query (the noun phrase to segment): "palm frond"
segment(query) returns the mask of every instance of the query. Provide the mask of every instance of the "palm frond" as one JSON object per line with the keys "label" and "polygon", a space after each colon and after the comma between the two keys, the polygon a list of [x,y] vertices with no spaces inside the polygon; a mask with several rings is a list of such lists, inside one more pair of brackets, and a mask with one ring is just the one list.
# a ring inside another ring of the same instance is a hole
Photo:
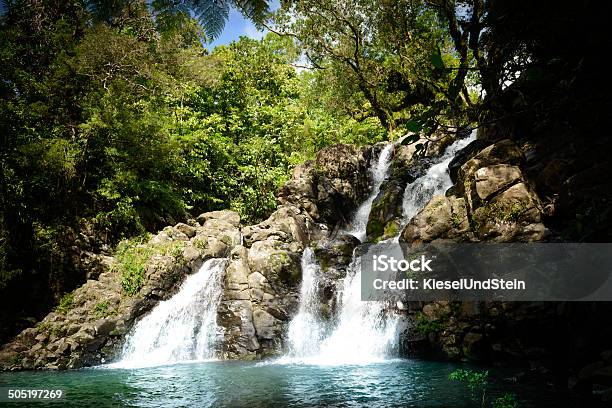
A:
{"label": "palm frond", "polygon": [[240,10],[246,17],[252,20],[257,24],[263,22],[267,17],[269,13],[269,6],[268,1],[264,0],[234,0],[234,4],[236,8]]}
{"label": "palm frond", "polygon": [[227,0],[189,0],[184,3],[188,3],[188,6],[195,15],[204,29],[207,35],[211,38],[216,38],[222,31],[229,16],[230,8],[230,2]]}
{"label": "palm frond", "polygon": [[[223,30],[232,6],[239,10],[244,16],[252,20],[257,24],[262,22],[266,19],[269,12],[269,5],[267,0],[153,0],[149,5],[157,12],[163,14],[175,14],[182,13],[195,16],[203,27],[207,37],[212,38],[218,37]],[[85,4],[97,20],[108,21],[113,17],[118,15],[121,11],[131,0],[85,0]]]}

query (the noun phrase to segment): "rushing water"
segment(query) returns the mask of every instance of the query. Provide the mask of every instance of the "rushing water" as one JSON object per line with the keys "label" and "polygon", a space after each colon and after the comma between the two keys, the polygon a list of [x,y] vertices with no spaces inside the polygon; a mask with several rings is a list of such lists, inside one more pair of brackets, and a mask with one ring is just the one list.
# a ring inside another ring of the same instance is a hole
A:
{"label": "rushing water", "polygon": [[[128,337],[120,362],[99,368],[57,372],[0,373],[0,387],[63,389],[68,397],[60,403],[52,402],[46,406],[87,407],[125,406],[144,407],[310,407],[314,406],[369,407],[403,406],[424,407],[475,407],[466,385],[449,382],[448,375],[459,365],[453,364],[395,358],[396,320],[394,313],[384,310],[384,302],[361,302],[359,257],[354,257],[345,278],[338,286],[338,313],[328,321],[321,319],[318,290],[322,272],[311,249],[305,249],[302,260],[303,274],[299,309],[288,329],[288,354],[280,359],[263,362],[214,361],[214,345],[218,331],[216,321],[226,260],[208,260],[197,273],[187,278],[176,295],[158,305],[136,325]],[[404,209],[405,223],[435,194],[443,193],[450,185],[447,167],[454,154],[472,139],[466,139],[451,145],[437,163],[424,175],[406,188]],[[502,375],[494,375],[487,394],[492,398],[511,392],[517,394],[521,407],[581,407],[584,403],[572,400],[568,394],[549,387],[519,386],[501,382]],[[393,145],[385,146],[372,170],[373,191],[354,216],[351,233],[363,240],[371,206],[388,172]]]}
{"label": "rushing water", "polygon": [[388,143],[380,153],[376,164],[370,169],[373,186],[371,193],[368,197],[358,208],[350,224],[351,228],[346,233],[353,235],[363,242],[366,236],[366,231],[368,219],[373,202],[378,194],[381,186],[388,174],[389,169],[392,162],[392,155],[394,148],[394,143]]}
{"label": "rushing water", "polygon": [[139,321],[127,337],[120,362],[113,364],[117,367],[138,367],[174,363],[172,362],[207,360],[215,357],[213,347],[218,331],[217,322],[217,309],[222,293],[222,276],[227,262],[223,259],[210,259],[203,263],[198,272],[186,278],[178,293],[169,299],[161,302],[146,316]]}
{"label": "rushing water", "polygon": [[408,223],[425,205],[433,196],[443,194],[453,185],[449,174],[448,167],[450,163],[458,151],[462,149],[475,139],[476,135],[474,130],[469,137],[455,141],[454,143],[447,147],[445,151],[428,170],[424,175],[418,178],[407,186],[404,192],[403,205],[403,215],[404,225]]}
{"label": "rushing water", "polygon": [[289,353],[274,363],[297,363],[323,365],[366,364],[383,361],[393,355],[397,337],[396,329],[397,321],[396,315],[385,313],[383,302],[362,302],[361,297],[359,257],[355,257],[348,270],[347,275],[341,283],[338,295],[339,313],[329,322],[324,321],[319,314],[318,308],[319,302],[318,285],[320,270],[310,248],[304,252],[302,263],[304,274],[301,290],[300,308],[290,324],[288,333]]}
{"label": "rushing water", "polygon": [[290,323],[288,330],[288,341],[289,355],[294,357],[301,356],[309,356],[317,353],[325,335],[326,329],[324,321],[321,318],[319,310],[319,289],[320,269],[315,259],[314,253],[311,248],[306,248],[303,253],[301,262],[302,274],[302,279],[300,295],[300,303],[298,312]]}
{"label": "rushing water", "polygon": [[[361,278],[360,257],[354,257],[347,270],[346,277],[338,284],[337,301],[340,310],[328,323],[319,316],[318,308],[319,300],[318,287],[320,270],[310,248],[303,253],[302,264],[303,278],[301,286],[300,306],[297,314],[291,321],[288,332],[289,353],[276,363],[298,363],[322,365],[365,364],[383,361],[393,355],[397,338],[396,327],[398,318],[392,313],[386,313],[384,302],[362,302],[361,297]],[[366,235],[366,228],[373,201],[377,195],[389,171],[394,145],[390,142],[382,150],[376,163],[371,169],[373,188],[369,196],[360,206],[351,220],[352,229],[346,232],[363,241]]]}

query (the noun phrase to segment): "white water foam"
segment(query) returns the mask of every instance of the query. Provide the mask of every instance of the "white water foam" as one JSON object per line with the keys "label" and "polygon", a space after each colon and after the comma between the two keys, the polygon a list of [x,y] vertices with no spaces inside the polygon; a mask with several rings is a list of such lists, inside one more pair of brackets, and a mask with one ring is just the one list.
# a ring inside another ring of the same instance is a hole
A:
{"label": "white water foam", "polygon": [[[406,225],[427,203],[433,196],[444,194],[452,185],[448,167],[450,163],[458,151],[462,149],[475,139],[476,132],[474,130],[469,137],[459,140],[448,146],[443,154],[428,170],[425,174],[406,186],[403,198],[403,223],[402,227]],[[400,231],[404,228],[399,228]]]}
{"label": "white water foam", "polygon": [[302,273],[302,280],[300,294],[300,303],[298,312],[295,317],[291,320],[288,330],[289,354],[295,356],[300,356],[313,355],[317,353],[319,347],[325,336],[326,329],[325,324],[320,316],[319,309],[319,291],[320,269],[317,263],[312,249],[308,247],[304,250],[301,261]]}
{"label": "white water foam", "polygon": [[361,275],[359,257],[355,257],[348,270],[347,275],[340,286],[341,290],[337,294],[340,313],[335,317],[335,324],[324,322],[318,314],[319,297],[318,292],[318,282],[321,271],[310,249],[306,249],[302,261],[304,278],[302,283],[300,307],[296,316],[291,321],[288,333],[289,354],[273,363],[282,364],[343,365],[352,364],[368,364],[387,360],[395,346],[397,318],[394,314],[385,313],[385,302],[365,302],[361,300]]}
{"label": "white water foam", "polygon": [[[344,279],[339,285],[336,295],[339,312],[333,318],[335,322],[324,322],[318,312],[319,297],[318,292],[319,275],[321,271],[311,250],[307,249],[303,254],[302,263],[303,279],[301,289],[300,307],[297,314],[291,321],[288,332],[289,354],[276,363],[297,363],[323,365],[366,364],[385,360],[390,349],[394,346],[397,319],[383,312],[384,302],[362,302],[361,297],[361,282],[360,259],[354,256]],[[375,165],[371,169],[373,184],[372,192],[360,206],[353,217],[350,230],[345,232],[363,241],[366,235],[366,229],[371,207],[389,171],[394,145],[390,143],[383,148]]]}
{"label": "white water foam", "polygon": [[120,362],[109,365],[114,368],[132,368],[154,366],[181,362],[213,360],[215,356],[214,346],[219,330],[216,322],[217,310],[222,294],[222,277],[227,261],[223,259],[210,259],[205,262],[198,272],[186,278],[177,294],[167,300],[161,302],[146,316],[138,322],[127,337]]}
{"label": "white water foam", "polygon": [[373,182],[373,186],[372,191],[366,200],[358,208],[350,224],[350,230],[346,231],[346,233],[354,236],[363,242],[366,236],[366,231],[368,219],[373,202],[378,194],[381,186],[387,176],[392,160],[392,155],[394,148],[394,143],[388,143],[381,151],[375,166],[370,169]]}

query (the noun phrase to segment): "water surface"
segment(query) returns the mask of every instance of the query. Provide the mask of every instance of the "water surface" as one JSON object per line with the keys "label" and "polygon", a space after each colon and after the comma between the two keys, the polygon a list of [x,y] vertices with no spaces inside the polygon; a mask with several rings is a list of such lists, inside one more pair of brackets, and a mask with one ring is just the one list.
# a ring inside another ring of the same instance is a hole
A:
{"label": "water surface", "polygon": [[[34,406],[102,407],[113,406],[153,407],[298,407],[321,406],[352,407],[382,407],[395,406],[418,407],[475,407],[465,386],[448,380],[448,374],[459,366],[449,363],[399,359],[361,365],[322,366],[298,364],[285,364],[227,361],[187,363],[136,369],[95,368],[60,372],[25,372],[0,374],[0,386],[62,388],[67,391],[67,399],[59,403],[38,404]],[[530,388],[503,382],[494,374],[490,394],[498,396],[505,392],[514,392],[518,395],[521,407],[584,407],[551,387]]]}

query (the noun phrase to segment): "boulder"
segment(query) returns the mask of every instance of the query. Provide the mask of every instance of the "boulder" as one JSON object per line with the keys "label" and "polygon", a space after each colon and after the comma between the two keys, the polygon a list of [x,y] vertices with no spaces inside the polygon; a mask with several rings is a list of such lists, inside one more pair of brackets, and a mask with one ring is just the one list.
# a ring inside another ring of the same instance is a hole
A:
{"label": "boulder", "polygon": [[547,235],[548,231],[541,222],[541,206],[537,196],[525,183],[521,182],[510,187],[475,210],[472,215],[473,224],[477,235],[482,239],[487,239],[502,242],[514,241],[523,242],[529,242],[542,240]]}
{"label": "boulder", "polygon": [[[465,162],[458,170],[456,176],[458,188],[465,187],[466,183],[471,183],[474,178],[474,174],[481,168],[500,164],[511,166],[520,166],[524,161],[524,156],[522,152],[515,143],[506,139],[488,146],[481,150],[470,159]],[[471,143],[468,147],[472,145]]]}
{"label": "boulder", "polygon": [[354,146],[343,144],[336,144],[320,150],[317,154],[315,160],[307,162],[294,170],[292,179],[283,186],[277,195],[277,202],[282,205],[292,205],[305,210],[314,221],[335,224],[340,220],[344,224],[348,213],[352,213],[367,195],[370,187],[365,152]]}
{"label": "boulder", "polygon": [[259,308],[255,308],[253,312],[253,321],[256,332],[258,338],[268,340],[272,340],[279,336],[282,328],[279,320],[272,315],[266,311]]}
{"label": "boulder", "polygon": [[196,229],[192,226],[188,225],[184,223],[179,223],[174,226],[174,230],[175,229],[189,238],[193,238],[194,237],[196,233]]}
{"label": "boulder", "polygon": [[247,227],[242,230],[245,247],[250,247],[254,242],[268,240],[275,240],[294,245],[295,251],[301,251],[306,243],[310,241],[311,237],[316,227],[311,217],[306,213],[294,206],[289,205],[285,205],[280,207],[266,220],[259,224]]}
{"label": "boulder", "polygon": [[499,164],[480,168],[476,171],[474,179],[475,183],[475,192],[480,200],[485,200],[500,191],[517,182],[522,180],[522,174],[520,170],[517,166],[512,166],[505,164]]}
{"label": "boulder", "polygon": [[267,240],[254,242],[248,253],[248,264],[251,271],[261,273],[267,280],[276,285],[295,287],[299,284],[299,280],[301,276],[301,272],[299,260],[300,255],[290,251],[287,245],[275,240]]}
{"label": "boulder", "polygon": [[470,229],[465,201],[463,198],[439,196],[435,196],[425,207],[422,211],[417,214],[404,229],[400,237],[400,241],[410,243],[431,242],[437,239],[462,241],[471,240],[472,236]]}
{"label": "boulder", "polygon": [[196,220],[200,225],[204,225],[207,221],[212,219],[221,220],[233,226],[234,227],[238,227],[240,223],[240,217],[238,213],[234,211],[226,210],[219,211],[215,211],[203,213],[198,216]]}

